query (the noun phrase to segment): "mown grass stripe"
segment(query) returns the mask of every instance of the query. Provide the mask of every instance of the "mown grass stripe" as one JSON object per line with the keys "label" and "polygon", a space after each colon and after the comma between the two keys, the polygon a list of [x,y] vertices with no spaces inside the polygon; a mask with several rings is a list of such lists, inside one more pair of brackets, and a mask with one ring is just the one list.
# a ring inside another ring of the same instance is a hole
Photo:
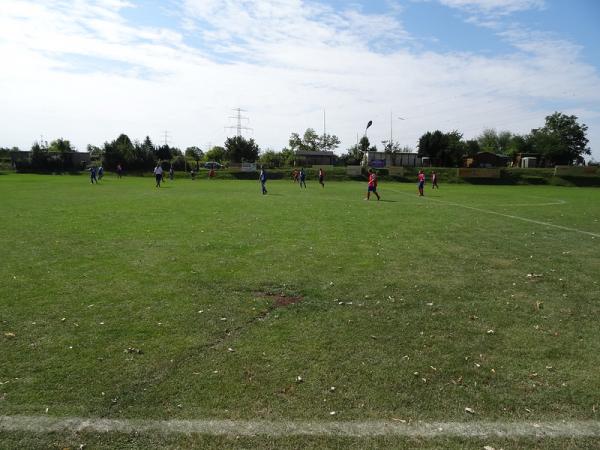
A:
{"label": "mown grass stripe", "polygon": [[359,437],[386,436],[398,436],[427,438],[446,437],[545,437],[549,438],[570,437],[576,438],[589,437],[600,437],[600,421],[505,422],[423,422],[403,423],[399,421],[334,421],[328,422],[306,421],[222,420],[142,420],[36,416],[0,416],[0,431],[9,432],[49,433],[72,432],[97,432],[142,433],[155,432],[167,434],[196,434],[242,436],[334,436]]}

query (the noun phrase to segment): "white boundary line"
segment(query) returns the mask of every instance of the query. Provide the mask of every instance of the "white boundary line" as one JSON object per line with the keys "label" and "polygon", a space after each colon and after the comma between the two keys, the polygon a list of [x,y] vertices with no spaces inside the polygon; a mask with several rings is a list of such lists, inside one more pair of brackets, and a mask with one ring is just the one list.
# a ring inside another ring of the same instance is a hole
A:
{"label": "white boundary line", "polygon": [[[549,227],[551,227],[563,230],[587,235],[596,238],[596,237],[600,238],[600,234],[577,229],[560,225],[550,223],[508,214],[498,212],[481,208],[466,205],[437,199],[425,196],[426,201],[432,201],[440,203],[463,208],[485,213],[527,222]],[[387,190],[389,191],[406,195],[411,195],[406,192],[391,190]]]}
{"label": "white boundary line", "polygon": [[484,438],[489,437],[522,438],[530,437],[543,438],[600,438],[600,421],[505,422],[422,422],[404,423],[397,421],[297,421],[233,420],[142,420],[87,418],[69,417],[63,418],[44,416],[0,416],[0,431],[9,432],[53,433],[57,432],[126,433],[142,433],[155,432],[163,434],[197,434],[239,436],[269,436],[273,437],[294,436],[324,436],[357,437],[388,436],[434,438],[439,437],[463,437]]}

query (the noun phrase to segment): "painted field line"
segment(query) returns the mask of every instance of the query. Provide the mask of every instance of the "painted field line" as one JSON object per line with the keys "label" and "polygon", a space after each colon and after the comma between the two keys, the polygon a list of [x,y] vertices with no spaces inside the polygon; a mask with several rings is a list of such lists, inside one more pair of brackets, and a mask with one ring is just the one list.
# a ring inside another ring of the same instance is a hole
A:
{"label": "painted field line", "polygon": [[566,437],[581,438],[585,437],[600,438],[600,421],[509,422],[423,422],[403,423],[399,421],[339,421],[335,422],[301,421],[227,420],[136,420],[68,417],[63,418],[44,416],[0,416],[0,431],[13,432],[49,433],[53,432],[130,433],[197,434],[239,436],[331,436],[354,437],[389,436],[430,438],[441,437],[505,437],[509,438],[528,437],[544,437],[551,438]]}
{"label": "painted field line", "polygon": [[[575,228],[559,225],[527,218],[510,214],[501,213],[496,211],[470,206],[453,202],[441,200],[425,196],[426,201],[431,201],[452,206],[468,209],[483,213],[490,214],[540,225],[560,229],[566,231],[574,232],[594,237],[600,238],[600,234],[577,229]],[[406,192],[398,191],[390,191],[393,192],[405,195],[411,195]]]}

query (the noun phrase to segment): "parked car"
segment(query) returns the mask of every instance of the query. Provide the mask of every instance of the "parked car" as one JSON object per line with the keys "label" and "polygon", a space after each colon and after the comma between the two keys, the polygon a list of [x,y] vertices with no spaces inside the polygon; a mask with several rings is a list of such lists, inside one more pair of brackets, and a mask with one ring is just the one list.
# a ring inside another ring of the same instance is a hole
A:
{"label": "parked car", "polygon": [[217,162],[208,162],[204,164],[204,168],[211,169],[219,169],[223,168],[223,165]]}

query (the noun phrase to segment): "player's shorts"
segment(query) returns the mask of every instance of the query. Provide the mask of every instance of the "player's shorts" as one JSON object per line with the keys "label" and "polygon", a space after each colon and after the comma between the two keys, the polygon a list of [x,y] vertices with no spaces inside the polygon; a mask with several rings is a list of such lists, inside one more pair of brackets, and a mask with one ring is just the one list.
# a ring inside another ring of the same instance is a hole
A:
{"label": "player's shorts", "polygon": [[420,181],[418,185],[420,189],[424,187],[424,183],[425,183],[424,181]]}
{"label": "player's shorts", "polygon": [[368,188],[368,192],[376,192],[377,188],[378,187],[374,186],[369,185]]}

